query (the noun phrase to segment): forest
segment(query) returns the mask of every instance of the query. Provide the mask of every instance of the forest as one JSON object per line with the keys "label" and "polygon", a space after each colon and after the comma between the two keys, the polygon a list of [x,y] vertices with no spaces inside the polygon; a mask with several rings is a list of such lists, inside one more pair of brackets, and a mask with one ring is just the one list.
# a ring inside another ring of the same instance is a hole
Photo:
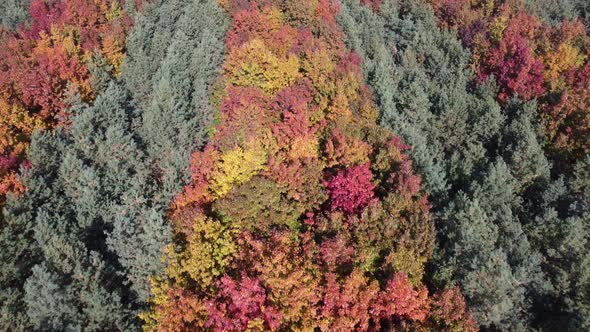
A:
{"label": "forest", "polygon": [[577,0],[0,0],[0,323],[0,331],[307,331],[590,332],[590,1]]}

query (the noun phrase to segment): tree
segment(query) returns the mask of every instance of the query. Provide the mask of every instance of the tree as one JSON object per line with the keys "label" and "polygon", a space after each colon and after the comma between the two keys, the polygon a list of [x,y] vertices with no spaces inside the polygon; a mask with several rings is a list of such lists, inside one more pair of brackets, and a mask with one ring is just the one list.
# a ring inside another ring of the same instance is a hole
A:
{"label": "tree", "polygon": [[124,80],[141,112],[141,125],[140,134],[146,145],[148,154],[152,159],[154,170],[160,174],[164,202],[172,199],[189,179],[188,167],[191,153],[205,142],[208,134],[207,129],[210,123],[215,120],[215,111],[209,97],[215,94],[215,84],[224,55],[223,39],[228,25],[227,18],[215,1],[182,1],[157,2],[146,6],[134,32],[130,36],[128,42],[129,53],[125,68]]}
{"label": "tree", "polygon": [[[14,196],[8,203],[1,241],[3,246],[14,249],[5,251],[6,273],[2,275],[2,326],[8,326],[13,330],[44,329],[134,330],[138,328],[137,312],[142,309],[150,291],[148,276],[158,275],[164,268],[161,258],[165,244],[171,241],[170,227],[165,220],[166,210],[188,176],[188,160],[190,153],[206,136],[205,124],[213,121],[208,97],[223,56],[224,15],[213,1],[185,4],[181,20],[174,33],[184,45],[172,43],[155,67],[154,92],[147,103],[138,99],[139,91],[129,92],[129,76],[135,74],[135,61],[144,55],[137,49],[130,46],[130,60],[121,74],[124,82],[115,82],[109,69],[113,66],[102,52],[93,53],[95,64],[87,68],[92,74],[93,99],[91,104],[72,89],[73,96],[66,100],[68,120],[53,132],[39,132],[34,135],[30,153],[30,165],[22,178],[27,189],[20,197]],[[165,15],[168,8],[159,3],[147,5],[145,15]],[[129,38],[133,40],[146,29],[147,19],[139,14],[138,25]],[[178,63],[193,63],[180,72]],[[192,21],[204,23],[195,26]]]}
{"label": "tree", "polygon": [[[1,244],[5,267],[0,278],[1,315],[0,327],[9,330],[30,330],[42,320],[42,315],[36,315],[33,322],[27,312],[25,283],[35,265],[41,263],[44,256],[36,240],[37,222],[41,202],[47,199],[47,192],[30,194],[27,198],[20,196],[28,186],[39,189],[44,185],[43,181],[27,174],[30,164],[25,161],[30,139],[36,130],[52,127],[60,120],[65,120],[66,95],[71,91],[77,92],[91,101],[93,80],[87,68],[92,67],[99,71],[107,70],[110,77],[114,74],[114,67],[121,60],[122,44],[129,22],[116,1],[81,1],[59,2],[31,1],[30,6],[28,1],[5,1],[0,5],[2,14],[1,24],[6,24],[13,30],[19,25],[18,31],[1,30],[2,47],[0,58],[0,84],[2,88],[0,99],[0,204],[4,209],[0,222]],[[29,154],[34,165],[55,164],[56,160],[47,160],[42,148],[40,153]],[[47,269],[35,267],[36,275],[43,279],[49,276]],[[102,64],[91,62],[90,55],[96,51],[97,57],[107,59]],[[19,169],[24,172],[22,184],[17,175]],[[25,16],[31,18],[26,22],[21,22]],[[9,206],[4,210],[5,200]],[[59,305],[51,307],[59,310]]]}
{"label": "tree", "polygon": [[442,263],[459,283],[468,303],[473,304],[472,309],[476,318],[486,328],[497,328],[511,330],[526,329],[531,310],[528,298],[531,292],[539,291],[543,286],[543,276],[540,266],[541,256],[532,249],[526,234],[514,211],[519,208],[519,199],[515,190],[516,184],[504,161],[498,161],[488,172],[481,184],[475,184],[470,194],[460,194],[451,205],[443,222],[446,226],[441,231],[445,237],[445,242],[440,246],[444,253],[440,253],[446,263]]}
{"label": "tree", "polygon": [[546,22],[552,25],[558,25],[567,20],[572,21],[580,15],[576,0],[572,1],[568,0],[558,3],[548,0],[525,0],[524,3],[526,7],[530,12],[534,12],[535,14]]}
{"label": "tree", "polygon": [[29,0],[8,0],[0,4],[0,25],[1,25],[8,29],[13,30],[20,24],[29,18],[28,11],[29,4]]}
{"label": "tree", "polygon": [[[501,107],[495,100],[502,88],[489,79],[474,87],[471,83],[476,77],[470,69],[472,60],[453,32],[439,27],[432,9],[417,1],[400,3],[384,0],[377,11],[352,0],[343,2],[339,21],[346,34],[348,44],[361,55],[363,66],[381,112],[381,124],[396,131],[412,148],[408,152],[429,191],[437,238],[433,259],[427,272],[427,280],[434,286],[458,284],[477,322],[485,329],[529,329],[543,313],[529,304],[536,298],[547,296],[549,288],[542,266],[543,256],[529,231],[527,213],[535,213],[536,207],[526,205],[531,190],[550,178],[550,163],[544,153],[544,139],[536,104],[507,98]],[[449,17],[448,22],[454,22],[457,7],[437,7]]]}
{"label": "tree", "polygon": [[552,286],[548,296],[536,299],[535,305],[539,307],[539,311],[552,315],[540,321],[540,326],[548,330],[566,327],[570,330],[583,330],[589,327],[588,315],[590,294],[588,290],[588,274],[589,262],[588,253],[586,249],[590,240],[590,234],[588,214],[588,158],[578,161],[573,176],[569,178],[561,177],[552,182],[543,184],[543,189],[538,189],[527,204],[539,207],[528,218],[532,221],[527,227],[533,243],[545,257],[542,266]]}
{"label": "tree", "polygon": [[[433,230],[426,197],[421,190],[421,179],[414,174],[403,144],[391,132],[376,126],[376,111],[369,91],[363,84],[358,56],[347,51],[335,19],[336,8],[332,1],[297,3],[292,1],[254,2],[228,1],[223,4],[233,18],[226,42],[228,55],[224,64],[219,120],[206,147],[193,153],[190,166],[191,180],[176,199],[171,216],[175,241],[168,246],[166,274],[152,278],[152,309],[142,314],[146,330],[279,330],[284,329],[359,330],[402,327],[422,329],[451,328],[474,330],[471,319],[459,300],[456,315],[447,314],[450,307],[442,298],[451,296],[449,291],[432,298],[422,283],[425,262],[430,258],[433,242]],[[272,22],[266,26],[255,22]],[[431,312],[430,305],[439,309]]]}
{"label": "tree", "polygon": [[[562,1],[559,5],[563,12],[556,11],[545,1],[481,2],[434,0],[432,4],[441,25],[456,30],[462,42],[472,53],[471,65],[477,74],[480,83],[492,75],[498,86],[497,97],[502,104],[514,96],[527,100],[535,98],[539,101],[539,114],[545,119],[546,133],[551,143],[548,147],[550,159],[557,162],[553,172],[555,177],[562,172],[572,172],[571,166],[584,157],[583,146],[585,141],[586,123],[586,113],[574,110],[577,106],[564,106],[574,100],[581,99],[583,104],[585,98],[583,94],[589,41],[585,26],[577,16],[583,12],[583,5],[574,1]],[[536,12],[526,11],[536,7]]]}
{"label": "tree", "polygon": [[[39,133],[35,136],[31,148],[31,165],[26,177],[27,191],[7,207],[7,221],[28,229],[27,239],[32,242],[26,250],[37,259],[31,271],[23,271],[24,283],[23,298],[29,323],[36,329],[43,327],[51,329],[126,329],[132,326],[133,312],[124,299],[131,296],[106,245],[105,240],[116,219],[122,215],[116,206],[133,191],[144,192],[145,188],[136,186],[150,184],[141,178],[146,175],[139,166],[136,144],[128,132],[130,124],[126,107],[125,94],[112,84],[92,107],[81,104],[71,110],[75,113],[71,128],[58,130],[55,134]],[[126,192],[120,192],[126,186]]]}
{"label": "tree", "polygon": [[[40,156],[42,164],[32,163],[29,176],[35,181],[22,199],[32,201],[31,217],[35,220],[34,237],[40,248],[41,262],[34,267],[25,284],[25,300],[30,321],[34,327],[48,326],[52,329],[127,329],[133,326],[133,295],[125,284],[126,276],[107,245],[111,231],[117,230],[117,224],[128,218],[139,225],[143,224],[145,228],[155,227],[155,233],[165,237],[165,225],[158,225],[141,215],[134,206],[133,201],[150,192],[150,182],[141,161],[142,155],[130,131],[131,125],[125,92],[112,83],[104,93],[96,99],[93,106],[78,105],[71,110],[74,114],[71,127],[58,130],[55,134],[41,134],[36,136],[31,149],[31,155]],[[157,267],[158,250],[143,242],[140,246],[152,258],[145,261]],[[134,243],[140,241],[141,237],[133,237]]]}
{"label": "tree", "polygon": [[[183,185],[182,179],[187,177],[190,152],[206,134],[204,128],[212,119],[208,96],[223,55],[221,39],[225,30],[223,13],[210,1],[188,6],[175,35],[184,36],[185,45],[172,44],[154,72],[154,92],[149,103],[131,99],[127,87],[112,81],[107,57],[100,53],[93,54],[97,65],[88,67],[95,77],[92,83],[95,95],[91,105],[79,95],[67,101],[69,118],[55,133],[37,133],[30,148],[31,164],[24,178],[27,191],[10,201],[6,212],[5,247],[12,246],[11,242],[19,243],[6,259],[14,274],[2,276],[2,296],[8,299],[3,307],[8,325],[18,329],[108,329],[125,330],[137,328],[137,315],[149,293],[148,277],[161,273],[164,267],[160,259],[164,245],[170,241],[170,229],[165,220],[165,214],[171,199]],[[157,4],[150,4],[145,15],[165,10]],[[177,63],[191,62],[194,66],[177,73]],[[122,74],[125,79],[134,73],[131,60]],[[130,38],[142,33],[144,18]],[[130,48],[131,58],[136,59],[143,55]],[[192,21],[203,22],[203,26],[195,26]],[[178,150],[181,145],[188,151]],[[184,48],[192,42],[192,48]]]}
{"label": "tree", "polygon": [[[61,122],[67,122],[68,117],[66,100],[69,92],[74,91],[80,94],[84,101],[91,103],[95,97],[93,87],[97,86],[93,73],[107,70],[110,77],[118,75],[124,52],[124,39],[132,22],[118,0],[89,1],[85,0],[65,1],[54,1],[32,0],[27,8],[31,20],[20,25],[17,31],[0,30],[0,42],[3,46],[0,53],[0,135],[0,206],[4,203],[6,193],[11,192],[19,193],[24,189],[17,179],[18,170],[25,161],[26,152],[33,132],[38,129],[51,129]],[[15,12],[17,3],[9,1],[3,3],[8,14],[14,14],[13,20],[20,20],[19,15]]]}
{"label": "tree", "polygon": [[32,326],[27,315],[24,299],[24,284],[33,266],[40,261],[39,248],[34,239],[34,224],[32,216],[30,202],[23,200],[10,193],[7,199],[7,209],[3,212],[4,217],[0,226],[0,256],[3,262],[3,268],[0,274],[0,325],[3,331],[23,331],[30,330]]}

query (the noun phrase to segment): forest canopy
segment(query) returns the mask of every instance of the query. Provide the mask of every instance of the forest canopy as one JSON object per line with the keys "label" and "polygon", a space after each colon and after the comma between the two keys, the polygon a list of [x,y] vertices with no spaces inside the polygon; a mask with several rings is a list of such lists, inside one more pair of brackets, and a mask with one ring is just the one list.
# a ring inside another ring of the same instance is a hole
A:
{"label": "forest canopy", "polygon": [[46,0],[6,0],[0,3],[0,134],[0,331],[590,331],[590,20],[590,5],[584,0]]}

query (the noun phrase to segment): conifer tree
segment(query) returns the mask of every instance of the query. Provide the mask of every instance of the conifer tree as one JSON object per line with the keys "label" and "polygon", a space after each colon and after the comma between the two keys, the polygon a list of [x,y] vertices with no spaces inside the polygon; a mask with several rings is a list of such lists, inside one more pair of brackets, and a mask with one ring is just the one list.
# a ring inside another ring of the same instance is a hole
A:
{"label": "conifer tree", "polygon": [[[141,125],[140,134],[145,143],[154,166],[161,177],[163,200],[173,198],[188,180],[188,167],[191,152],[196,148],[201,147],[207,136],[207,128],[214,119],[214,113],[209,97],[213,92],[212,88],[219,73],[224,51],[223,42],[228,23],[226,14],[222,12],[217,2],[212,0],[202,1],[174,0],[153,4],[151,8],[146,8],[137,29],[129,39],[129,55],[126,71],[125,80],[141,111]],[[144,31],[149,31],[149,36],[144,36]]]}
{"label": "conifer tree", "polygon": [[[119,74],[125,46],[124,40],[131,23],[119,0],[104,0],[90,1],[82,0],[60,1],[31,0],[26,6],[30,19],[19,25],[15,32],[0,28],[0,113],[0,206],[4,204],[5,197],[8,192],[19,193],[25,189],[17,178],[20,167],[26,165],[25,158],[32,133],[38,129],[51,129],[60,123],[68,121],[66,98],[69,91],[77,91],[85,102],[91,103],[96,95],[92,88],[101,88],[100,82]],[[17,3],[9,0],[3,2],[1,6],[8,6],[6,15],[17,15],[12,9]],[[94,78],[92,74],[101,74]]]}
{"label": "conifer tree", "polygon": [[589,285],[590,257],[587,249],[590,244],[590,230],[589,181],[590,177],[589,158],[578,161],[573,176],[567,178],[561,177],[554,181],[541,184],[538,188],[534,188],[533,193],[526,205],[530,205],[532,213],[527,217],[531,222],[527,227],[534,246],[538,247],[544,258],[542,266],[550,283],[549,295],[535,299],[535,304],[546,316],[539,320],[540,327],[549,330],[562,329],[566,328],[572,331],[578,331],[590,328],[590,322],[588,318],[590,314],[590,298]]}
{"label": "conifer tree", "polygon": [[27,315],[24,299],[24,284],[33,266],[40,261],[39,248],[34,239],[34,224],[31,212],[32,208],[31,201],[22,199],[10,193],[7,198],[7,208],[3,212],[3,218],[0,224],[0,254],[3,264],[0,274],[0,330],[5,331],[26,331],[32,328],[31,324]]}
{"label": "conifer tree", "polygon": [[[215,0],[184,0],[180,1],[164,1],[147,4],[138,17],[138,22],[128,41],[129,51],[122,77],[133,98],[136,113],[134,133],[142,143],[142,150],[145,155],[144,165],[150,171],[151,191],[136,209],[141,212],[142,219],[151,220],[151,226],[145,228],[131,216],[116,222],[112,238],[109,243],[118,256],[122,258],[121,264],[127,268],[138,286],[136,290],[141,300],[146,300],[149,293],[147,276],[157,274],[156,266],[161,267],[159,256],[163,245],[170,241],[169,234],[159,230],[172,200],[189,178],[189,160],[191,153],[207,139],[207,128],[213,120],[213,112],[209,97],[217,77],[224,54],[223,39],[227,30],[227,17]],[[130,235],[140,237],[140,242]],[[136,255],[142,251],[147,255]],[[154,268],[145,268],[146,264]]]}
{"label": "conifer tree", "polygon": [[28,11],[29,7],[29,0],[4,0],[0,5],[0,26],[4,26],[6,29],[13,30],[20,24],[26,21],[29,17]]}
{"label": "conifer tree", "polygon": [[543,20],[552,25],[558,25],[567,20],[572,21],[581,15],[579,4],[580,5],[585,1],[571,0],[564,0],[559,2],[548,0],[524,0],[525,7],[530,11],[533,12]]}
{"label": "conifer tree", "polygon": [[125,93],[113,83],[103,95],[96,98],[94,106],[87,106],[80,102],[71,109],[73,115],[71,127],[60,129],[55,133],[38,133],[34,138],[31,149],[31,165],[25,177],[28,189],[23,196],[7,206],[7,222],[18,224],[29,229],[28,240],[32,242],[28,251],[34,251],[37,263],[30,271],[25,271],[23,297],[29,322],[34,329],[67,330],[129,329],[133,324],[134,316],[130,304],[126,303],[132,295],[126,288],[123,275],[117,272],[117,264],[105,241],[115,219],[123,216],[126,211],[116,211],[118,207],[132,189],[142,192],[146,188],[134,188],[133,184],[146,186],[150,183],[143,178],[145,174],[139,161],[141,154],[129,131],[131,125]]}

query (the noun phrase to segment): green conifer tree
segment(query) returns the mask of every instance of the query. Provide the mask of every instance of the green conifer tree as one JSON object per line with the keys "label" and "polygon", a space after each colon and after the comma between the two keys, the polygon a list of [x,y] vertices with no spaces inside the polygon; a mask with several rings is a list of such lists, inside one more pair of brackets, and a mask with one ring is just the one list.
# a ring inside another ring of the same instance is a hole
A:
{"label": "green conifer tree", "polygon": [[3,0],[0,4],[0,25],[10,30],[14,30],[20,24],[26,21],[29,17],[29,0]]}

